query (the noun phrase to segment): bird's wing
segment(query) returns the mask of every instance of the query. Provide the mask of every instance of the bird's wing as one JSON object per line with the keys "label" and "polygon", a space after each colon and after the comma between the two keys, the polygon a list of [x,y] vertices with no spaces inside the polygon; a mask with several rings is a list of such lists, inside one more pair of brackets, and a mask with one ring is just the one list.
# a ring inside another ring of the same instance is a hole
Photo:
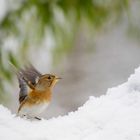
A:
{"label": "bird's wing", "polygon": [[20,92],[19,90],[19,101],[20,103],[24,101],[27,96],[28,92],[28,89],[27,84],[23,78],[23,77],[22,73],[18,72],[20,73],[17,73],[17,77],[18,77]]}
{"label": "bird's wing", "polygon": [[22,71],[19,71],[15,65],[13,63],[9,62],[9,63],[12,67],[12,69],[16,74],[18,79],[20,91],[19,92],[19,101],[20,103],[24,101],[27,96],[28,92],[27,82],[24,80],[23,75],[21,72]]}
{"label": "bird's wing", "polygon": [[19,101],[20,103],[24,101],[27,96],[29,91],[28,86],[32,89],[34,89],[34,88],[36,84],[36,79],[40,77],[42,74],[35,69],[32,65],[31,65],[27,67],[26,65],[25,69],[20,69],[18,73],[17,74],[18,79],[19,83],[20,90],[19,95]]}
{"label": "bird's wing", "polygon": [[35,69],[32,65],[29,66],[24,69],[21,69],[20,73],[21,72],[23,76],[25,81],[29,83],[30,83],[35,86],[36,84],[36,79],[40,77],[42,74]]}
{"label": "bird's wing", "polygon": [[32,89],[34,89],[34,88],[36,84],[36,79],[40,77],[42,74],[39,72],[30,64],[30,66],[29,66],[24,69],[17,70],[17,69],[11,62],[10,64],[13,68],[13,69],[15,72],[17,76],[19,83],[20,92],[19,93],[19,101],[20,103],[24,101],[25,100],[27,96],[29,91],[28,86]]}

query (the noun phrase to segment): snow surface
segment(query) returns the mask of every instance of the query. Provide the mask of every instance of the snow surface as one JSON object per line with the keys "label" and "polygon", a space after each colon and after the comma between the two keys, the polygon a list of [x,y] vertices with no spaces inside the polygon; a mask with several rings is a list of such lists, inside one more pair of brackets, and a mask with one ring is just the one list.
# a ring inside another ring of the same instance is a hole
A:
{"label": "snow surface", "polygon": [[11,114],[9,110],[1,105],[0,108],[0,140],[59,140],[140,140],[140,67],[135,72],[135,74],[130,76],[127,82],[117,87],[109,89],[107,92],[107,94],[99,97],[92,97],[81,107],[75,112],[72,112],[65,116],[50,119],[50,120],[35,121],[31,121],[19,118],[15,114]]}

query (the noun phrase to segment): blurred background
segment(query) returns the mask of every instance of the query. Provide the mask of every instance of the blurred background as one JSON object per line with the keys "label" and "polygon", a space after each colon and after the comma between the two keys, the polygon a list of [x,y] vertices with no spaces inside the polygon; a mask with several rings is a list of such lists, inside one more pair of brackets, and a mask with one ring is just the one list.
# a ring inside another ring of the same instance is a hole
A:
{"label": "blurred background", "polygon": [[88,100],[89,96],[99,96],[105,94],[107,89],[125,82],[129,76],[140,64],[140,1],[138,0],[0,0],[0,103],[6,106],[14,113],[16,113],[18,106],[18,91],[19,93],[18,83],[16,76],[8,62],[10,61],[18,67],[22,67],[30,61],[41,73],[53,73],[63,78],[55,87],[53,91],[53,96],[51,104],[43,115],[46,118],[54,117],[66,114],[71,111],[74,111]]}

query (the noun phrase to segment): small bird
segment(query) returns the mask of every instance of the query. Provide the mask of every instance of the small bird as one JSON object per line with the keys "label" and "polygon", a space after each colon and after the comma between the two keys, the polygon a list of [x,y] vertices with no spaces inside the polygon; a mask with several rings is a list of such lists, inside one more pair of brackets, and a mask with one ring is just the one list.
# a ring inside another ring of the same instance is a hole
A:
{"label": "small bird", "polygon": [[50,102],[52,93],[52,90],[57,81],[60,79],[58,76],[50,74],[43,74],[43,75],[31,65],[24,69],[20,69],[17,73],[17,74],[19,85],[20,90],[19,95],[19,101],[20,105],[18,109],[18,115],[22,117],[26,116],[24,117],[31,119],[35,119],[42,120],[37,116],[39,115],[45,110]]}

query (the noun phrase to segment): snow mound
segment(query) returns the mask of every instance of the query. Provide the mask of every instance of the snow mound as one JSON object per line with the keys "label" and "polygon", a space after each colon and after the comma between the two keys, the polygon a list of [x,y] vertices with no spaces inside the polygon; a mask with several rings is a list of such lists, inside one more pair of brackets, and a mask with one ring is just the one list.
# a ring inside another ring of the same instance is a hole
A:
{"label": "snow mound", "polygon": [[61,116],[57,118],[53,118],[49,120],[35,121],[30,121],[19,118],[14,115],[6,108],[1,105],[0,108],[0,139],[3,140],[62,140],[140,140],[140,67],[135,72],[135,74],[130,76],[127,82],[117,87],[109,89],[107,92],[107,94],[99,97],[98,98],[92,97],[81,107],[75,112],[71,112],[66,116]]}

